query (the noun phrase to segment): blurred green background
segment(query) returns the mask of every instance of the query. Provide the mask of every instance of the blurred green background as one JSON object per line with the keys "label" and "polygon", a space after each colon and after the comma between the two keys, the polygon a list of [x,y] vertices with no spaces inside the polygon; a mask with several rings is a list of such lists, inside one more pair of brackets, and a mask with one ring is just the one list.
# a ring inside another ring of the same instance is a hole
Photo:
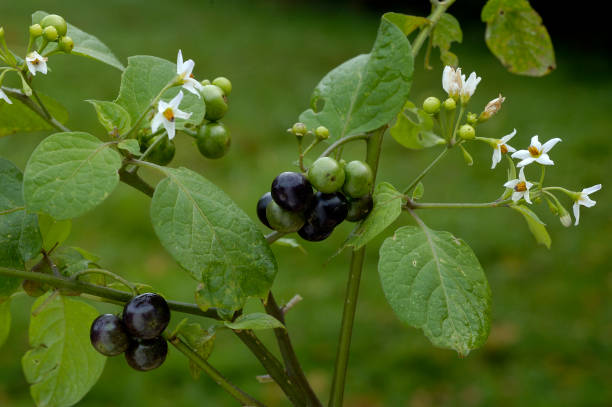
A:
{"label": "blurred green background", "polygon": [[[558,136],[564,140],[551,153],[556,165],[547,172],[547,183],[578,189],[603,182],[603,190],[592,196],[599,204],[582,212],[580,227],[564,228],[543,203],[535,209],[548,224],[553,243],[551,250],[536,245],[520,215],[508,209],[424,211],[422,217],[433,229],[448,230],[470,243],[488,275],[493,294],[493,324],[488,344],[461,360],[455,352],[433,348],[421,332],[400,323],[384,300],[376,270],[377,249],[384,236],[369,246],[353,341],[346,393],[346,406],[600,406],[612,404],[612,339],[611,275],[610,158],[612,80],[608,74],[609,54],[586,53],[554,39],[559,69],[542,79],[509,75],[488,51],[483,40],[484,25],[471,23],[464,26],[464,43],[453,47],[466,74],[475,70],[483,79],[470,105],[475,112],[501,91],[507,99],[500,114],[477,130],[482,137],[500,137],[517,128],[513,146],[524,149],[534,133],[544,140]],[[376,34],[379,14],[332,4],[177,0],[171,2],[108,0],[103,2],[63,1],[52,10],[52,3],[29,0],[0,3],[0,20],[10,45],[23,53],[30,14],[39,9],[64,15],[68,21],[104,40],[124,63],[129,55],[150,54],[174,61],[178,48],[195,61],[197,78],[230,77],[234,86],[226,122],[233,135],[233,146],[227,157],[213,162],[200,156],[188,136],[178,136],[174,166],[187,165],[215,182],[255,219],[255,203],[279,172],[291,169],[297,147],[285,131],[307,106],[312,89],[326,72],[355,54],[368,52]],[[286,301],[298,292],[305,299],[289,313],[287,322],[301,361],[317,392],[326,400],[332,372],[349,256],[348,252],[329,260],[352,227],[344,224],[324,244],[303,243],[307,253],[275,246],[280,268],[274,290],[279,301]],[[194,281],[164,252],[149,223],[148,198],[122,184],[104,204],[74,222],[69,244],[80,246],[101,256],[103,266],[132,280],[150,283],[175,300],[193,301]],[[131,371],[121,357],[109,359],[103,376],[79,406],[230,406],[236,403],[205,376],[195,382],[189,377],[185,358],[172,350],[164,367],[146,374]],[[64,103],[71,113],[69,127],[104,136],[92,108],[84,99],[113,100],[118,92],[120,71],[79,57],[55,56],[49,62],[54,72],[35,79],[36,86]],[[505,177],[504,165],[490,171],[491,150],[487,145],[471,146],[476,165],[467,168],[459,151],[452,154],[425,179],[425,201],[489,201],[499,196]],[[28,406],[32,404],[19,360],[27,348],[28,298],[20,297],[12,303],[14,322],[8,343],[0,350],[0,406]],[[265,372],[230,332],[220,332],[210,362],[236,383],[271,406],[289,405],[274,384],[259,384],[254,377]],[[438,152],[408,152],[387,136],[379,178],[403,188]],[[431,71],[424,70],[421,57],[417,62],[411,100],[418,103],[431,94],[442,98],[440,62],[434,50]],[[23,168],[30,153],[46,134],[18,134],[0,139],[0,154]],[[347,157],[361,158],[362,149],[348,149]],[[404,214],[394,227],[412,222]],[[274,347],[272,334],[264,333],[264,341]],[[184,317],[175,313],[174,323]],[[117,308],[100,306],[100,311]]]}

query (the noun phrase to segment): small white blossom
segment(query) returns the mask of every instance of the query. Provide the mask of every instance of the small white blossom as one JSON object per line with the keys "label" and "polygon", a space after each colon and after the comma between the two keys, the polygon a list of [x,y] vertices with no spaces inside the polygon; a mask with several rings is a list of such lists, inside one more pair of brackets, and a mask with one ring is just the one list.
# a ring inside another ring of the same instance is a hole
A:
{"label": "small white blossom", "polygon": [[192,113],[184,112],[178,109],[178,108],[183,97],[183,92],[181,91],[168,103],[159,100],[158,107],[158,111],[151,123],[151,127],[153,134],[157,131],[161,125],[163,125],[167,133],[170,140],[174,138],[176,125],[175,120],[176,118],[185,119],[189,119]]}
{"label": "small white blossom", "polygon": [[12,102],[1,88],[0,91],[0,99],[1,99],[5,101],[9,104],[12,104]]}
{"label": "small white blossom", "polygon": [[38,52],[34,51],[26,56],[26,63],[29,70],[31,74],[35,76],[37,72],[41,72],[43,74],[47,74],[47,62],[48,58],[41,56]]}
{"label": "small white blossom", "polygon": [[494,169],[499,162],[501,161],[502,155],[508,152],[514,152],[517,150],[511,146],[506,143],[516,135],[516,128],[511,133],[497,140],[497,144],[495,145],[492,157],[492,165],[491,169]]}
{"label": "small white blossom", "polygon": [[519,178],[509,181],[504,184],[505,187],[513,189],[512,200],[515,202],[519,201],[522,198],[524,198],[526,202],[530,204],[532,203],[530,199],[529,192],[530,188],[534,185],[530,182],[526,181],[524,174],[524,168],[521,168],[519,172]]}
{"label": "small white blossom", "polygon": [[512,154],[512,158],[517,158],[522,160],[517,165],[517,167],[523,167],[533,162],[536,162],[543,165],[554,165],[554,162],[552,161],[547,153],[562,139],[558,138],[552,138],[542,145],[539,141],[537,134],[531,138],[531,143],[527,150],[519,150]]}
{"label": "small white blossom", "polygon": [[592,207],[597,203],[588,196],[597,191],[598,191],[602,188],[602,184],[598,184],[591,187],[583,189],[579,194],[578,198],[573,205],[573,209],[575,220],[576,227],[579,223],[580,209],[580,205],[587,207]]}
{"label": "small white blossom", "polygon": [[477,86],[482,78],[477,76],[475,72],[472,72],[466,81],[465,80],[460,92],[461,100],[463,104],[467,103],[475,91]]}
{"label": "small white blossom", "polygon": [[465,80],[465,76],[461,74],[461,68],[457,68],[457,70],[450,66],[445,66],[443,73],[442,83],[443,89],[447,92],[449,96],[454,98],[459,96],[461,90],[463,86]]}
{"label": "small white blossom", "polygon": [[199,92],[203,87],[200,82],[195,79],[192,73],[193,69],[195,65],[194,61],[190,59],[184,62],[183,63],[183,59],[181,50],[179,49],[177,59],[177,73],[180,77],[182,82],[182,87],[188,91],[196,95],[200,98],[201,97]]}

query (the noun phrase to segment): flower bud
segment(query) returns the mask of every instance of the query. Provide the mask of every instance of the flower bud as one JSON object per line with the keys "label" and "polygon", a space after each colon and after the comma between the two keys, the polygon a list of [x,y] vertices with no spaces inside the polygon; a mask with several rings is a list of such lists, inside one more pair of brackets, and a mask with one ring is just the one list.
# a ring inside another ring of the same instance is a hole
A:
{"label": "flower bud", "polygon": [[58,33],[57,29],[53,26],[49,26],[45,28],[44,27],[43,34],[44,36],[47,41],[52,42],[56,41],[58,38]]}
{"label": "flower bud", "polygon": [[[65,36],[67,32],[67,24],[64,18],[58,15],[54,14],[49,14],[42,19],[40,23],[42,28],[53,27],[56,29],[58,36]],[[51,41],[53,40],[48,40]]]}
{"label": "flower bud", "polygon": [[229,96],[232,90],[232,85],[229,79],[228,79],[224,77],[216,77],[212,82],[212,84],[217,86],[222,89],[222,90],[226,96]]}
{"label": "flower bud", "polygon": [[211,85],[211,84],[210,80],[206,79],[205,79],[200,82],[203,86]]}
{"label": "flower bud", "polygon": [[451,111],[456,109],[456,101],[452,98],[447,98],[443,103],[444,108],[448,111]]}
{"label": "flower bud", "polygon": [[291,131],[294,135],[299,136],[303,136],[307,134],[307,128],[305,124],[300,122],[297,122],[292,126]]}
{"label": "flower bud", "polygon": [[431,97],[426,98],[424,102],[423,103],[423,109],[426,113],[430,114],[434,114],[439,112],[441,105],[441,103],[439,99],[435,97],[431,96]]}
{"label": "flower bud", "polygon": [[459,129],[459,137],[466,140],[471,140],[475,138],[475,131],[474,127],[468,124],[463,124]]}
{"label": "flower bud", "polygon": [[74,47],[74,43],[71,37],[65,36],[59,40],[59,49],[66,53],[71,53]]}
{"label": "flower bud", "polygon": [[318,126],[315,131],[315,136],[318,138],[316,139],[324,140],[328,138],[329,136],[329,131],[326,127],[322,126]]}
{"label": "flower bud", "polygon": [[499,96],[488,103],[485,107],[484,111],[480,115],[478,119],[479,122],[484,122],[486,121],[500,110],[505,99],[500,93]]}
{"label": "flower bud", "polygon": [[478,118],[478,116],[474,113],[471,112],[467,114],[467,122],[472,125],[473,125],[477,124]]}
{"label": "flower bud", "polygon": [[39,37],[43,34],[43,30],[40,24],[34,24],[29,27],[29,33],[31,37],[35,38]]}

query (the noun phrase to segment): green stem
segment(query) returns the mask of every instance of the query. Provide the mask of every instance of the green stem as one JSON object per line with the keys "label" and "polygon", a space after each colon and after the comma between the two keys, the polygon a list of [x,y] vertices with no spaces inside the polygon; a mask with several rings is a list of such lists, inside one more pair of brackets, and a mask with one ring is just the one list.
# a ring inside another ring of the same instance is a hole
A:
{"label": "green stem", "polygon": [[109,271],[104,269],[91,268],[84,270],[80,271],[71,276],[72,279],[77,280],[82,276],[90,274],[97,274],[107,276],[117,281],[123,285],[131,291],[134,296],[138,294],[137,290],[136,290],[135,286],[125,279],[118,275]]}
{"label": "green stem", "polygon": [[272,244],[273,243],[280,238],[285,235],[285,233],[274,231],[265,236],[265,238],[268,244]]}
{"label": "green stem", "polygon": [[176,336],[170,338],[168,335],[164,335],[169,342],[180,352],[193,362],[218,384],[222,388],[237,400],[244,406],[250,406],[265,407],[264,404],[254,398],[230,382],[219,372],[186,343]]}
{"label": "green stem", "polygon": [[461,105],[458,117],[457,117],[452,135],[450,138],[450,142],[453,146],[456,142],[456,135],[462,118],[465,111],[465,106],[466,105],[462,104]]}
{"label": "green stem", "polygon": [[120,180],[126,184],[131,186],[147,195],[147,196],[152,197],[154,193],[155,189],[141,178],[137,173],[128,171],[123,166],[119,171]]}
{"label": "green stem", "polygon": [[[163,140],[165,135],[164,135],[157,137],[157,138],[145,151],[139,158],[139,160],[143,160],[144,161],[145,159],[156,146]],[[152,136],[153,137],[155,137],[155,133]],[[162,131],[160,131],[156,132],[157,133]]]}
{"label": "green stem", "polygon": [[412,45],[412,49],[413,57],[416,57],[425,41],[441,17],[444,12],[453,4],[455,0],[438,1],[434,10],[427,19],[431,22],[427,26],[420,31],[418,35],[415,39]]}
{"label": "green stem", "polygon": [[427,174],[441,159],[448,151],[452,146],[448,145],[443,150],[417,177],[409,184],[409,186],[404,189],[403,194],[408,194]]}
{"label": "green stem", "polygon": [[135,123],[128,132],[124,135],[119,137],[119,139],[125,139],[130,137],[139,127],[141,123],[144,119],[150,110],[155,107],[155,106],[166,91],[176,85],[176,80],[174,79],[164,86],[158,94],[151,102],[147,108],[143,111]]}
{"label": "green stem", "polygon": [[342,138],[338,140],[329,146],[319,157],[324,157],[328,156],[335,150],[339,147],[347,143],[357,140],[368,140],[371,136],[368,134],[357,134],[359,135],[354,135]]}
{"label": "green stem", "polygon": [[541,175],[539,183],[541,189],[542,187],[543,189],[543,183],[545,175],[546,170],[546,166],[542,165],[541,166]]}
{"label": "green stem", "polygon": [[407,197],[407,202],[403,209],[454,209],[477,208],[485,208],[504,207],[513,201],[511,199],[482,203],[417,203]]}
{"label": "green stem", "polygon": [[8,95],[20,101],[21,102],[46,121],[53,127],[61,131],[65,132],[69,132],[71,130],[65,126],[43,110],[42,108],[29,97],[17,89],[2,87],[2,90]]}

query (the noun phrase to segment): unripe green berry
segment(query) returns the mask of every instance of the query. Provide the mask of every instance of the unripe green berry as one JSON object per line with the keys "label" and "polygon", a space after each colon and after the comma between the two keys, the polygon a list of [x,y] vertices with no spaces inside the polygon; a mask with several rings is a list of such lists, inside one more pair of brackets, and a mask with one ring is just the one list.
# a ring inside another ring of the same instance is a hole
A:
{"label": "unripe green berry", "polygon": [[359,198],[370,193],[373,181],[373,173],[370,167],[367,163],[355,160],[348,163],[344,169],[346,176],[345,182],[343,186],[343,190],[345,194],[352,198]]}
{"label": "unripe green berry", "polygon": [[464,139],[469,140],[470,140],[475,138],[475,131],[474,127],[468,124],[463,124],[459,129],[459,136]]}
{"label": "unripe green berry", "polygon": [[226,96],[229,96],[232,90],[232,85],[229,79],[228,79],[224,77],[216,77],[212,82],[212,84],[217,86],[222,89]]}
{"label": "unripe green berry", "polygon": [[440,100],[437,98],[432,96],[427,98],[426,98],[424,102],[423,103],[423,109],[426,113],[430,114],[434,114],[439,112],[441,104]]}
{"label": "unripe green berry", "polygon": [[71,37],[67,36],[65,36],[60,39],[59,43],[59,47],[63,52],[67,53],[71,53],[74,47],[74,42]]}
{"label": "unripe green berry", "polygon": [[228,109],[226,97],[222,89],[215,85],[207,85],[202,88],[201,92],[206,106],[205,118],[210,121],[217,121],[224,117]]}
{"label": "unripe green berry", "polygon": [[321,157],[314,162],[308,171],[308,179],[313,186],[322,193],[332,193],[338,191],[343,185],[345,181],[345,171],[336,160],[330,157]]}
{"label": "unripe green berry", "polygon": [[208,158],[215,159],[223,157],[229,149],[231,142],[230,134],[222,123],[212,122],[201,127],[196,136],[196,144],[201,154]]}
{"label": "unripe green berry", "polygon": [[203,86],[211,85],[211,84],[210,80],[206,79],[205,79],[200,82]]}
{"label": "unripe green berry", "polygon": [[444,107],[447,111],[451,111],[456,109],[456,101],[452,98],[448,98],[444,101],[443,105]]}
{"label": "unripe green berry", "polygon": [[326,127],[322,126],[318,126],[315,131],[315,135],[318,139],[323,140],[327,139],[329,136],[329,131]]}
{"label": "unripe green berry", "polygon": [[471,112],[467,114],[467,121],[469,124],[474,125],[478,122],[478,115],[474,113]]}
{"label": "unripe green berry", "polygon": [[40,37],[43,33],[43,29],[40,24],[34,24],[29,27],[29,32],[31,37],[35,38]]}
{"label": "unripe green berry", "polygon": [[56,29],[58,36],[65,36],[67,32],[67,24],[64,18],[58,15],[52,14],[46,16],[41,20],[40,24],[42,28],[53,27]]}
{"label": "unripe green berry", "polygon": [[52,42],[56,41],[58,38],[58,33],[55,27],[51,26],[47,26],[49,27],[44,28],[43,33],[44,36],[47,41]]}
{"label": "unripe green berry", "polygon": [[288,233],[295,232],[303,226],[305,221],[302,213],[289,211],[282,208],[273,200],[268,203],[266,210],[266,217],[270,225],[273,229],[283,233]]}
{"label": "unripe green berry", "polygon": [[291,131],[294,135],[298,136],[302,136],[306,135],[308,130],[306,125],[304,123],[298,122],[292,126]]}

